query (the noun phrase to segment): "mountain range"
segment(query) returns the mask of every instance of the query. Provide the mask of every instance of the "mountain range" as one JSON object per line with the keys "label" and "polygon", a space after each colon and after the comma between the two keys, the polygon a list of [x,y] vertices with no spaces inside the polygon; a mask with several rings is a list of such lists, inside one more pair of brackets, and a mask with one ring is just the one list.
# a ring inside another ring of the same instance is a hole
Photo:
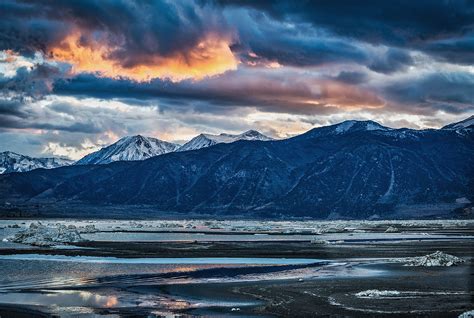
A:
{"label": "mountain range", "polygon": [[183,145],[163,141],[155,138],[139,135],[123,137],[116,142],[99,150],[89,154],[75,162],[70,160],[57,158],[34,158],[7,151],[0,154],[0,173],[24,172],[40,168],[56,168],[62,166],[73,164],[79,165],[102,164],[106,164],[117,161],[135,161],[148,159],[152,157],[176,151],[182,151],[195,150],[221,143],[229,143],[241,140],[272,140],[272,138],[266,136],[255,130],[250,130],[238,135],[232,135],[223,133],[219,135],[205,134],[200,134]]}
{"label": "mountain range", "polygon": [[215,145],[221,143],[230,143],[241,140],[256,141],[268,141],[273,139],[266,136],[257,131],[253,130],[250,130],[238,135],[227,134],[223,133],[219,135],[205,134],[201,134],[195,137],[185,144],[178,149],[178,151],[184,151],[195,150]]}
{"label": "mountain range", "polygon": [[69,165],[73,163],[73,161],[67,159],[55,158],[35,158],[19,154],[10,151],[0,152],[0,174],[6,173],[17,172],[24,172],[40,168],[47,169],[57,168],[57,167]]}
{"label": "mountain range", "polygon": [[[148,207],[148,217],[158,217],[167,213],[204,214],[222,217],[241,215],[248,217],[307,217],[324,219],[345,218],[414,218],[447,215],[460,208],[471,205],[474,200],[474,127],[468,120],[440,129],[413,130],[388,128],[372,121],[347,121],[339,124],[313,129],[301,135],[284,140],[256,141],[242,140],[230,143],[223,143],[192,151],[171,152],[142,161],[116,162],[105,165],[76,165],[49,170],[36,170],[24,173],[14,173],[0,176],[0,201],[22,206],[89,206],[113,208],[127,207],[125,211],[134,211],[132,207]],[[67,215],[67,208],[61,212]]]}

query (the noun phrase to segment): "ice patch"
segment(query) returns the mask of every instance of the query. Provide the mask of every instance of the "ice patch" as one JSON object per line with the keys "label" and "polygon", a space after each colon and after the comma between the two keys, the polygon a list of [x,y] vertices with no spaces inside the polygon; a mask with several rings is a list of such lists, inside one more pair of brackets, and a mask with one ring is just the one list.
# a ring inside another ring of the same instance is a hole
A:
{"label": "ice patch", "polygon": [[395,233],[399,232],[399,229],[393,226],[389,226],[385,231],[385,233]]}
{"label": "ice patch", "polygon": [[465,312],[458,316],[458,318],[474,318],[474,310],[470,310],[470,311]]}
{"label": "ice patch", "polygon": [[458,265],[466,261],[458,257],[438,251],[437,252],[424,256],[411,258],[404,261],[406,262],[405,266],[431,267],[436,266],[446,266],[446,267]]}
{"label": "ice patch", "polygon": [[90,225],[81,226],[77,227],[77,229],[79,232],[80,233],[95,233],[99,231],[93,224],[88,224]]}
{"label": "ice patch", "polygon": [[50,246],[57,245],[57,243],[73,243],[85,241],[80,235],[75,226],[71,225],[67,226],[63,224],[61,224],[56,227],[52,227],[46,226],[40,223],[41,222],[35,223],[34,222],[30,224],[30,227],[25,230],[21,231],[16,234],[10,239],[12,242],[32,245],[39,246]]}

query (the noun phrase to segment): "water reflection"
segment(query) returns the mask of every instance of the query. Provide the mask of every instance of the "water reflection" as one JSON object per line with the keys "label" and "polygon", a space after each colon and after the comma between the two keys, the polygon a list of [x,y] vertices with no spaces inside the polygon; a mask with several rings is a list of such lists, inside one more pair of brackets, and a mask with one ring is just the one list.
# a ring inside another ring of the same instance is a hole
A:
{"label": "water reflection", "polygon": [[340,263],[298,259],[208,259],[206,264],[204,259],[174,259],[174,264],[168,259],[148,259],[143,263],[140,259],[128,260],[113,258],[94,258],[35,255],[17,255],[15,256],[0,256],[0,303],[24,305],[42,305],[64,313],[78,310],[82,313],[86,312],[95,314],[99,310],[115,313],[125,310],[133,311],[140,310],[150,313],[157,310],[162,311],[182,312],[191,309],[215,307],[226,308],[252,306],[257,305],[253,299],[230,300],[226,298],[220,299],[219,293],[214,293],[208,297],[191,298],[187,296],[179,297],[166,291],[176,285],[213,289],[210,283],[219,283],[308,278],[312,277],[355,276],[375,275],[374,271],[359,267],[354,268],[346,263]]}
{"label": "water reflection", "polygon": [[53,291],[47,290],[43,290],[38,292],[24,292],[0,293],[0,303],[31,305],[51,306],[68,307],[82,307],[105,308],[110,308],[122,306],[128,306],[131,304],[119,302],[118,297],[108,295],[106,296],[86,291],[77,291],[57,290]]}

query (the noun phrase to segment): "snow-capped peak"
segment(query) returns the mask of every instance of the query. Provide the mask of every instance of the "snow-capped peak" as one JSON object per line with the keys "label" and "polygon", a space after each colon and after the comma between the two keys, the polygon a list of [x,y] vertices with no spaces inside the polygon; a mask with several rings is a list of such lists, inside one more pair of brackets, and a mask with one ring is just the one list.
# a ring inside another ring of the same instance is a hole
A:
{"label": "snow-capped peak", "polygon": [[121,161],[144,160],[159,155],[174,151],[180,148],[178,144],[171,143],[154,138],[137,135],[135,136],[127,136],[122,138],[113,144],[88,155],[76,162],[76,164],[105,164],[116,161]]}
{"label": "snow-capped peak", "polygon": [[24,172],[40,168],[49,169],[56,168],[62,166],[69,165],[73,162],[67,159],[55,158],[35,158],[23,155],[9,151],[5,151],[0,153],[0,174],[4,173],[17,172]]}
{"label": "snow-capped peak", "polygon": [[268,141],[273,139],[264,135],[257,131],[253,130],[249,130],[241,134],[235,135],[224,133],[218,135],[208,134],[201,134],[195,137],[186,143],[177,150],[182,151],[194,150],[212,146],[219,143],[231,143],[239,140],[260,141]]}
{"label": "snow-capped peak", "polygon": [[364,121],[348,120],[332,126],[335,127],[335,132],[338,133],[343,133],[349,131],[366,131],[381,130],[383,131],[392,130],[389,128],[381,125],[376,122],[368,120],[369,121]]}
{"label": "snow-capped peak", "polygon": [[474,126],[474,115],[473,115],[468,118],[459,122],[454,123],[444,126],[443,129],[447,129],[456,130],[463,129]]}
{"label": "snow-capped peak", "polygon": [[237,136],[237,140],[255,140],[266,141],[273,140],[273,139],[255,130],[249,130]]}

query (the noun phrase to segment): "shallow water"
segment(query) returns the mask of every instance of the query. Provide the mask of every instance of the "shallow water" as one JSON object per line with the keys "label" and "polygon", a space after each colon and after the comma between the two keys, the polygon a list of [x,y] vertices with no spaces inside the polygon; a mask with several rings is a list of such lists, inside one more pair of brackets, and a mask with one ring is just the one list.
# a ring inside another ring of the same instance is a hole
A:
{"label": "shallow water", "polygon": [[213,258],[209,257],[197,258],[129,258],[107,257],[79,256],[50,255],[30,254],[15,254],[13,255],[0,255],[0,260],[14,260],[37,261],[54,261],[63,262],[86,263],[113,264],[168,264],[166,265],[184,264],[199,265],[197,264],[214,265],[234,265],[238,264],[255,265],[286,265],[309,264],[320,262],[323,260],[311,259],[285,258],[234,258],[230,257],[224,258]]}
{"label": "shallow water", "polygon": [[43,290],[40,292],[22,292],[0,293],[0,303],[18,304],[27,305],[54,306],[69,307],[83,307],[104,308],[117,307],[132,306],[131,302],[121,300],[120,302],[116,296],[104,296],[99,294],[86,291],[58,290]]}
{"label": "shallow water", "polygon": [[209,299],[205,298],[193,299],[174,297],[160,291],[160,286],[180,284],[203,284],[203,289],[206,284],[287,279],[304,279],[312,277],[357,276],[379,275],[378,271],[362,268],[354,268],[346,263],[328,262],[312,259],[256,258],[148,258],[129,259],[112,257],[81,257],[27,254],[25,255],[0,255],[0,303],[45,306],[54,313],[67,316],[72,313],[90,313],[102,308],[144,308],[158,310],[175,311],[213,306],[222,307],[236,307],[252,306],[257,304],[254,299],[225,300]]}
{"label": "shallow water", "polygon": [[[235,315],[230,309],[257,305],[255,298],[232,298],[227,294],[223,296],[214,291],[204,295],[201,291],[191,297],[186,293],[177,295],[168,292],[173,288],[201,288],[209,291],[219,285],[230,283],[238,285],[244,282],[281,281],[290,280],[298,282],[315,279],[365,277],[369,279],[376,276],[391,275],[388,271],[360,264],[374,261],[351,259],[351,262],[310,259],[253,258],[135,258],[18,254],[0,256],[0,304],[44,306],[52,313],[67,317],[113,314],[126,309],[130,312],[171,314],[190,309],[206,311],[208,307],[226,308],[224,313]],[[324,223],[298,222],[213,222],[228,231],[209,232],[210,226],[206,227],[203,221],[196,221],[196,231],[201,230],[208,233],[158,233],[165,222],[157,221],[64,221],[48,220],[43,222],[54,227],[57,222],[79,226],[94,223],[101,232],[81,235],[85,238],[94,241],[241,241],[276,241],[321,239],[346,245],[376,243],[410,240],[444,240],[452,238],[442,234],[418,232],[414,233],[352,232],[316,234],[254,234],[250,232],[244,234],[230,233],[232,229],[242,229],[251,226],[253,230],[265,231],[277,229],[307,231],[319,227]],[[29,226],[29,222],[9,221],[0,221],[0,238],[5,238]],[[32,247],[8,242],[0,242],[0,246],[3,250]],[[173,229],[181,231],[188,221],[181,221]],[[472,236],[457,235],[457,240],[472,240]],[[110,232],[114,230],[136,231],[141,224],[140,232]],[[10,228],[14,224],[20,224],[21,228]],[[331,226],[340,224],[327,222]],[[70,248],[74,246],[63,246],[60,248]],[[103,312],[109,309],[113,312]]]}

